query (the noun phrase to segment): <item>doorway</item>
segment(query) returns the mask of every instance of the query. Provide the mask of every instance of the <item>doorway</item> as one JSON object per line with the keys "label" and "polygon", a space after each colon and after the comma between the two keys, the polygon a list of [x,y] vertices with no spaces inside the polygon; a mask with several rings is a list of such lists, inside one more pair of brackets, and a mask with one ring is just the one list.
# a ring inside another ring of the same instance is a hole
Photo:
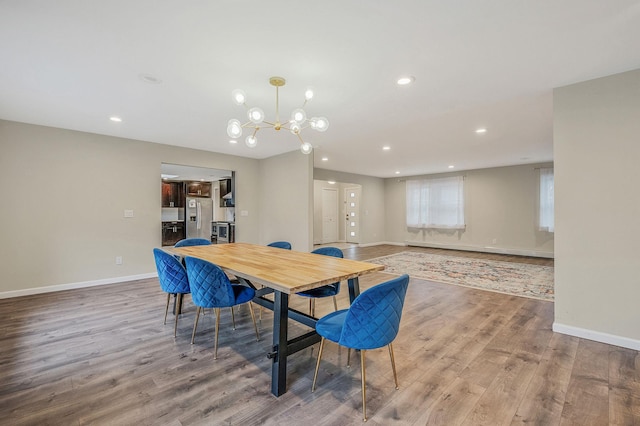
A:
{"label": "doorway", "polygon": [[327,188],[322,188],[322,243],[324,244],[338,241],[338,193],[337,189]]}
{"label": "doorway", "polygon": [[[357,184],[322,180],[314,180],[314,198],[313,242],[315,246],[329,244],[342,243],[358,244],[361,240],[361,232],[362,226],[360,217],[361,193],[362,186]],[[355,197],[350,197],[353,191]]]}

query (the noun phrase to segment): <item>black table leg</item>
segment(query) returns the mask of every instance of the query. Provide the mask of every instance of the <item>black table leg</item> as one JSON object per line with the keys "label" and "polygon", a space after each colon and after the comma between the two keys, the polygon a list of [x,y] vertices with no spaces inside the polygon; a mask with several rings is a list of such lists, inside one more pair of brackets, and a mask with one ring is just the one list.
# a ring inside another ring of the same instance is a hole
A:
{"label": "black table leg", "polygon": [[349,295],[350,299],[351,304],[360,293],[359,285],[359,281],[358,277],[354,277],[356,278],[349,279],[348,282]]}
{"label": "black table leg", "polygon": [[272,393],[276,396],[282,396],[286,391],[286,373],[288,350],[288,303],[289,295],[275,290],[274,297],[274,316],[273,339],[273,348],[274,354],[272,368]]}

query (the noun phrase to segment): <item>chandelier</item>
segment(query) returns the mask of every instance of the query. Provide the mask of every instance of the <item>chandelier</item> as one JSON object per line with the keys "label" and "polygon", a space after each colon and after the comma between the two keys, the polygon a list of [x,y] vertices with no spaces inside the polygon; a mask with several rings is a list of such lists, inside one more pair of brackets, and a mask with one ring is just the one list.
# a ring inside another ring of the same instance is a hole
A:
{"label": "chandelier", "polygon": [[301,133],[305,128],[310,128],[320,132],[326,131],[329,125],[328,120],[324,117],[316,117],[308,118],[303,108],[313,98],[313,90],[308,88],[305,92],[305,100],[301,107],[293,110],[289,120],[281,122],[279,114],[279,88],[285,85],[286,81],[283,77],[273,77],[269,78],[269,83],[276,88],[276,114],[274,122],[266,121],[264,112],[261,108],[255,107],[250,107],[245,103],[246,95],[242,90],[234,90],[232,93],[233,101],[238,105],[243,105],[247,110],[248,121],[244,124],[235,118],[228,121],[227,130],[228,134],[234,141],[242,136],[243,128],[253,129],[251,134],[246,137],[245,142],[247,146],[252,148],[257,145],[257,132],[263,128],[272,128],[277,131],[283,129],[287,130],[298,138],[301,144],[301,152],[305,154],[310,154],[313,149],[312,145],[302,139]]}

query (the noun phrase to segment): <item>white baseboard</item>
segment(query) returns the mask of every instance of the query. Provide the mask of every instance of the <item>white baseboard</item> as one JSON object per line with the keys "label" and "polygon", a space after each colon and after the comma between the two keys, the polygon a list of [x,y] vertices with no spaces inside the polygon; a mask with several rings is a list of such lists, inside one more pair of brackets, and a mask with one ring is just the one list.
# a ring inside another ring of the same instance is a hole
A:
{"label": "white baseboard", "polygon": [[30,295],[41,294],[60,291],[74,289],[91,287],[95,286],[111,284],[137,280],[158,277],[157,272],[155,273],[151,273],[109,278],[104,279],[57,285],[10,291],[0,292],[0,299],[10,298]]}
{"label": "white baseboard", "polygon": [[387,242],[381,241],[383,242],[363,243],[359,243],[358,246],[361,247],[366,247],[382,245],[389,245],[402,246],[406,246],[408,245],[404,243],[392,242]]}
{"label": "white baseboard", "polygon": [[626,348],[636,350],[640,350],[640,341],[637,340],[602,332],[571,326],[554,322],[552,327],[553,331],[564,334],[599,342]]}
{"label": "white baseboard", "polygon": [[445,244],[429,242],[413,241],[405,241],[405,245],[412,246],[437,248],[457,250],[491,253],[526,256],[548,258],[554,258],[554,253],[550,252],[541,251],[510,248],[506,248],[489,246],[479,246],[451,244]]}

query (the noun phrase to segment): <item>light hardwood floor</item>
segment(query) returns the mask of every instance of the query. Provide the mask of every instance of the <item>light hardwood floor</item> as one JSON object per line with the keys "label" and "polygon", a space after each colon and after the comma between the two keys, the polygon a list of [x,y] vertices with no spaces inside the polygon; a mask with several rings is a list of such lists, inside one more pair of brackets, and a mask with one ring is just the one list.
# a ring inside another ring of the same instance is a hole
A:
{"label": "light hardwood floor", "polygon": [[[351,370],[346,367],[346,350],[327,343],[315,394],[310,391],[317,350],[308,349],[290,357],[287,393],[278,399],[270,394],[270,362],[265,355],[270,349],[272,312],[263,310],[260,341],[256,343],[248,310],[242,307],[236,314],[237,330],[232,330],[229,310],[222,312],[218,359],[213,359],[213,314],[201,318],[195,345],[189,345],[195,310],[189,296],[174,340],[172,318],[163,326],[165,296],[154,279],[98,287],[0,300],[0,424],[21,425],[258,425],[362,425],[359,357],[355,357]],[[553,303],[412,279],[408,290],[400,331],[394,344],[400,387],[395,391],[387,350],[383,349],[367,352],[368,425],[491,425],[514,424],[559,425],[640,425],[640,358],[637,352],[551,332]],[[404,250],[413,250],[553,265],[552,260],[388,246],[344,249],[346,258],[367,259]],[[384,272],[361,279],[362,290],[390,277]],[[330,299],[317,301],[317,314],[322,315],[334,310]],[[307,300],[292,296],[294,306],[305,310]],[[339,308],[347,308],[347,291],[339,295]],[[292,336],[306,329],[292,323]]]}

